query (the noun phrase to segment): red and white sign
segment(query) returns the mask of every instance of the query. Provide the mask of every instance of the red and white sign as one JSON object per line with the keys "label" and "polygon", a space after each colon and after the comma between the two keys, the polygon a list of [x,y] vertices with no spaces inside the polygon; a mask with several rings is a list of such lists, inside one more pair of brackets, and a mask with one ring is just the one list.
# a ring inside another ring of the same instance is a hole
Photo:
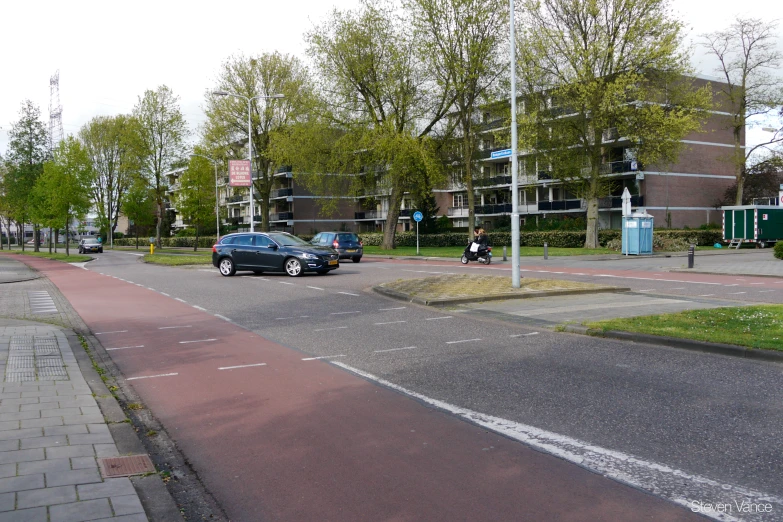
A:
{"label": "red and white sign", "polygon": [[229,185],[233,187],[250,187],[252,182],[251,177],[251,165],[250,160],[229,160]]}

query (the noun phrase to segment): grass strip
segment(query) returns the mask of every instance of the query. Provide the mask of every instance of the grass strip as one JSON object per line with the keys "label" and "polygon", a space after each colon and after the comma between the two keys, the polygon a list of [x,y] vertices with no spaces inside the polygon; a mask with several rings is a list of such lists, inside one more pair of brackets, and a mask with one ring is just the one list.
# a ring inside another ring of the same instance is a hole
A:
{"label": "grass strip", "polygon": [[211,252],[210,254],[182,256],[184,255],[158,254],[147,254],[143,256],[142,261],[147,263],[170,266],[197,265],[206,264],[211,265],[212,261]]}
{"label": "grass strip", "polygon": [[584,323],[588,327],[597,329],[633,332],[719,343],[736,345],[753,348],[783,351],[783,305],[759,305],[757,306],[717,308],[685,311],[678,313],[614,319],[596,322]]}
{"label": "grass strip", "polygon": [[20,251],[12,251],[13,254],[23,255],[36,257],[60,261],[72,263],[85,262],[89,261],[94,258],[87,255],[75,254],[67,255],[64,253],[50,253],[47,251],[36,252],[32,251]]}
{"label": "grass strip", "polygon": [[[547,252],[551,256],[599,255],[608,254],[616,254],[619,253],[609,249],[602,248],[596,249],[549,247]],[[424,257],[443,257],[460,258],[464,250],[464,247],[420,247],[420,255]],[[384,250],[377,246],[364,246],[364,254],[396,256],[416,256],[416,247],[405,247],[401,246],[391,250]],[[528,247],[524,246],[519,248],[521,256],[539,257],[543,257],[543,247]],[[503,246],[497,247],[493,246],[493,258],[502,260]],[[511,256],[511,248],[507,247],[508,256]]]}

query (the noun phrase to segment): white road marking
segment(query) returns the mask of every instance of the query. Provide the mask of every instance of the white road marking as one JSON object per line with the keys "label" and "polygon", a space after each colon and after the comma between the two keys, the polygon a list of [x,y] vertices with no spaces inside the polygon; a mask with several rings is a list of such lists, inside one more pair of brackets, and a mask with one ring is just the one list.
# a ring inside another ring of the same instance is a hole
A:
{"label": "white road marking", "polygon": [[775,292],[775,290],[761,290],[763,291],[759,291],[759,293],[764,293]]}
{"label": "white road marking", "polygon": [[115,331],[103,332],[95,333],[95,335],[101,335],[117,333],[125,333],[129,331],[127,330],[123,330],[119,331]]}
{"label": "white road marking", "polygon": [[[691,507],[694,502],[710,503],[748,500],[752,503],[770,503],[783,510],[783,498],[742,486],[729,484],[703,476],[692,474],[662,463],[644,460],[633,455],[602,447],[574,438],[498,417],[492,416],[435,399],[402,387],[369,373],[339,362],[332,363],[353,373],[465,419],[470,422],[526,444],[538,450],[566,460],[610,478],[653,493],[685,507]],[[715,516],[725,521],[732,518]]]}
{"label": "white road marking", "polygon": [[204,342],[208,342],[217,341],[217,339],[215,338],[211,338],[209,339],[196,340],[186,341],[180,341],[179,344],[186,344]]}
{"label": "white road marking", "polygon": [[172,326],[160,327],[157,329],[170,329],[189,328],[193,326],[191,325],[183,325],[179,326]]}
{"label": "white road marking", "polygon": [[396,351],[417,349],[417,347],[415,346],[411,346],[409,347],[395,348],[391,349],[377,350],[373,352],[375,353],[380,353]]}
{"label": "white road marking", "polygon": [[219,318],[228,322],[233,322],[231,319],[224,316],[218,314],[214,314],[215,317]]}
{"label": "white road marking", "polygon": [[402,320],[398,321],[384,322],[374,323],[374,325],[383,325],[392,324],[405,323],[408,321]]}
{"label": "white road marking", "polygon": [[583,273],[574,273],[571,275],[578,275],[583,276],[587,274]]}
{"label": "white road marking", "polygon": [[454,317],[452,316],[444,316],[440,317],[426,318],[425,320],[429,321],[434,320],[449,319]]}
{"label": "white road marking", "polygon": [[727,287],[731,287],[740,286],[737,284],[726,284],[728,285],[723,285]]}
{"label": "white road marking", "polygon": [[150,287],[145,287],[148,289],[152,291],[156,291],[155,289]]}
{"label": "white road marking", "polygon": [[735,280],[745,281],[744,280],[746,279],[742,278],[735,278]]}
{"label": "white road marking", "polygon": [[684,287],[679,287],[675,288],[670,289],[672,290],[682,290],[686,288]]}
{"label": "white road marking", "polygon": [[294,283],[288,282],[279,281],[280,284],[290,285],[294,285]]}
{"label": "white road marking", "polygon": [[752,285],[764,285],[768,283],[766,283],[749,283]]}
{"label": "white road marking", "polygon": [[381,311],[387,311],[405,309],[406,307],[402,306],[404,307],[383,308],[378,310]]}
{"label": "white road marking", "polygon": [[340,315],[349,314],[362,313],[359,311],[351,311],[347,312],[336,312],[329,314],[332,315]]}
{"label": "white road marking", "polygon": [[352,293],[346,292],[339,292],[337,293],[353,296],[358,296],[360,295]]}
{"label": "white road marking", "polygon": [[186,303],[186,301],[180,298],[174,298],[174,299],[183,303]]}
{"label": "white road marking", "polygon": [[113,348],[107,348],[106,351],[122,350],[127,349],[142,348],[145,346],[143,345],[140,345],[136,346],[117,347]]}
{"label": "white road marking", "polygon": [[223,367],[219,367],[218,370],[228,370],[242,368],[253,367],[264,366],[267,364],[265,363],[258,363],[254,364],[251,364],[235,366]]}
{"label": "white road marking", "polygon": [[341,326],[337,327],[327,328],[318,329],[314,329],[313,332],[327,331],[339,329],[345,329],[349,327],[347,326]]}
{"label": "white road marking", "polygon": [[164,292],[160,292],[162,296],[163,295],[169,297],[170,297],[170,295]]}
{"label": "white road marking", "polygon": [[342,354],[340,355],[336,355],[324,356],[308,358],[303,358],[302,361],[309,361],[316,360],[333,358],[338,357],[344,357],[347,355]]}
{"label": "white road marking", "polygon": [[525,336],[532,336],[537,335],[540,333],[536,331],[537,332],[533,332],[524,334],[514,334],[509,336],[509,337],[514,338]]}
{"label": "white road marking", "polygon": [[638,290],[638,292],[651,292],[656,290],[654,289],[646,289],[642,290]]}
{"label": "white road marking", "polygon": [[162,377],[172,376],[176,376],[179,374],[177,373],[170,373],[166,374],[162,374],[146,376],[133,377],[125,379],[128,380],[126,381],[141,379],[155,378]]}
{"label": "white road marking", "polygon": [[699,297],[704,297],[713,296],[716,294],[702,294],[704,295],[699,295]]}
{"label": "white road marking", "polygon": [[193,308],[203,311],[208,311],[204,308],[196,305],[193,305]]}
{"label": "white road marking", "polygon": [[480,341],[483,339],[466,339],[468,340],[464,340],[452,341],[446,342],[446,344],[455,344],[469,342]]}
{"label": "white road marking", "polygon": [[321,288],[312,286],[307,286],[307,288],[323,291],[325,289]]}
{"label": "white road marking", "polygon": [[726,295],[735,295],[746,294],[746,292],[742,291],[744,292],[737,292],[729,293]]}

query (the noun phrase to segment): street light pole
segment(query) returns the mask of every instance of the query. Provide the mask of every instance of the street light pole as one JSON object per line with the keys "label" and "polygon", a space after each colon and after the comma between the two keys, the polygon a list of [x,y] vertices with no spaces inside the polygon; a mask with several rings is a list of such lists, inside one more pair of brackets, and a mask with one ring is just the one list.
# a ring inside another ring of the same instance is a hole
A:
{"label": "street light pole", "polygon": [[219,200],[218,177],[218,162],[212,158],[201,154],[191,153],[190,156],[192,157],[194,156],[203,158],[208,160],[213,163],[215,170],[215,192],[216,200],[215,204],[216,220],[216,242],[220,241],[219,214]]}
{"label": "street light pole", "polygon": [[251,97],[225,91],[213,91],[212,94],[219,96],[232,96],[244,99],[248,102],[248,159],[250,163],[250,176],[251,180],[249,193],[250,199],[250,232],[254,232],[254,199],[253,194],[254,190],[254,186],[252,174],[252,124],[251,113],[252,101],[258,99],[279,99],[284,97],[284,94],[262,95]]}
{"label": "street light pole", "polygon": [[510,8],[510,65],[511,87],[511,143],[512,195],[512,221],[511,225],[512,239],[512,288],[520,288],[520,232],[519,228],[518,187],[517,129],[516,77],[515,56],[515,31],[514,12],[515,4],[514,0],[509,0]]}

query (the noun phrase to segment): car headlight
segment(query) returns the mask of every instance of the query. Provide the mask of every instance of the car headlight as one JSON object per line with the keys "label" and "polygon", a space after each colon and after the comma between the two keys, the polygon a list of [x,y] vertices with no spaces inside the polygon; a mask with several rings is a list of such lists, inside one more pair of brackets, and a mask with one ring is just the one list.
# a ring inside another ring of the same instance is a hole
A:
{"label": "car headlight", "polygon": [[310,253],[303,253],[302,256],[305,259],[318,259],[318,256]]}

